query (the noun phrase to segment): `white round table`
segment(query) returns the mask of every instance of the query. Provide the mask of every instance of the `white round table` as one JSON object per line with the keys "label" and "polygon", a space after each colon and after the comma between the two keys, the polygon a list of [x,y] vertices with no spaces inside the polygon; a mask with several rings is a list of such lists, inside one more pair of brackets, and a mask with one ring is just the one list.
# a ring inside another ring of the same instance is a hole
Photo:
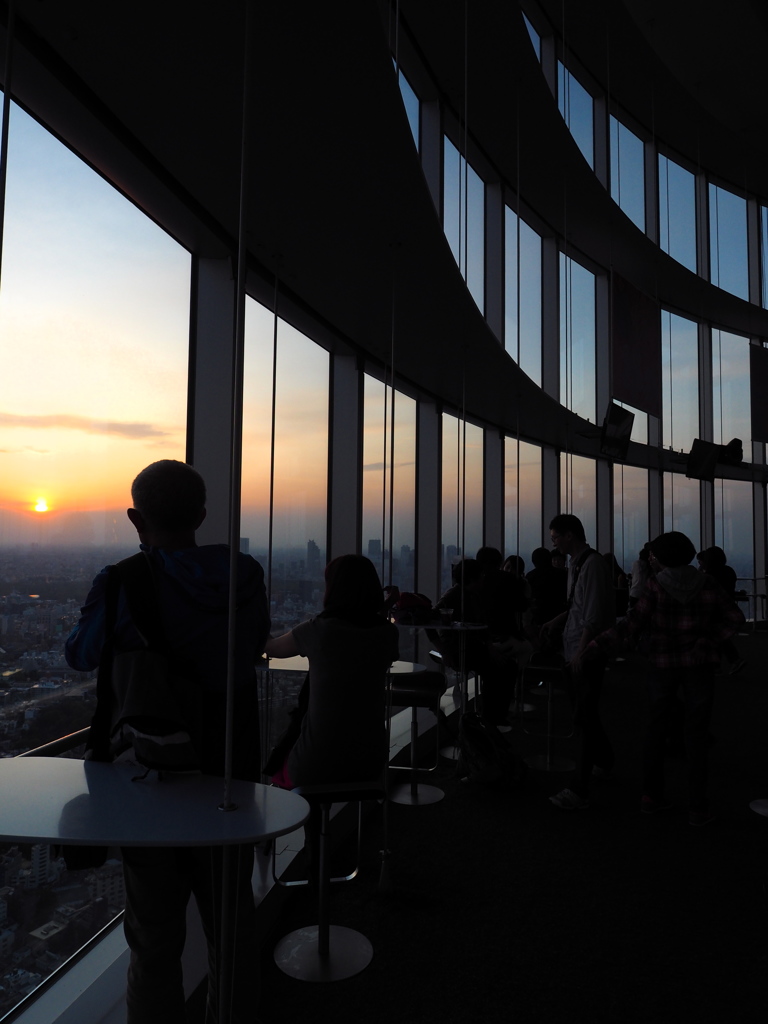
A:
{"label": "white round table", "polygon": [[236,809],[221,811],[224,779],[198,774],[163,774],[151,771],[145,780],[133,781],[144,770],[131,763],[119,762],[110,764],[54,757],[0,758],[0,836],[8,841],[110,846],[207,846],[251,843],[285,834],[301,826],[309,815],[309,804],[297,794],[260,784],[233,779],[229,796]]}
{"label": "white round table", "polygon": [[[269,669],[275,671],[302,672],[307,673],[309,669],[309,660],[305,657],[298,655],[280,659],[267,659],[257,666],[261,670]],[[393,663],[389,670],[389,674],[411,674],[427,670],[423,664],[397,660]]]}

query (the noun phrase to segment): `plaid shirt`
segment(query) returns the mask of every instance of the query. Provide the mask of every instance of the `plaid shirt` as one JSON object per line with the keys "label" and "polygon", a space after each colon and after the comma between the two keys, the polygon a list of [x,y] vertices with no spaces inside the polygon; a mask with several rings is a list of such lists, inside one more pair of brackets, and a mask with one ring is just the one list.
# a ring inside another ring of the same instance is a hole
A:
{"label": "plaid shirt", "polygon": [[711,578],[705,576],[703,586],[689,601],[681,602],[674,598],[652,577],[635,605],[616,626],[597,637],[590,646],[608,653],[620,648],[626,641],[635,642],[643,635],[648,636],[648,658],[655,669],[688,668],[719,663],[721,644],[734,635],[745,621],[744,615],[738,607]]}

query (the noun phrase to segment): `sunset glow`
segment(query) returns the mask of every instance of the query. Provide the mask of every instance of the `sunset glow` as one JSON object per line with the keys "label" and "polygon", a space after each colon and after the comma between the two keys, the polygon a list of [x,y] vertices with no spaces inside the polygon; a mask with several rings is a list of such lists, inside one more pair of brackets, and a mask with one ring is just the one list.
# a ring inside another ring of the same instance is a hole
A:
{"label": "sunset glow", "polygon": [[34,511],[42,513],[49,511],[49,506],[45,498],[38,498],[34,507]]}

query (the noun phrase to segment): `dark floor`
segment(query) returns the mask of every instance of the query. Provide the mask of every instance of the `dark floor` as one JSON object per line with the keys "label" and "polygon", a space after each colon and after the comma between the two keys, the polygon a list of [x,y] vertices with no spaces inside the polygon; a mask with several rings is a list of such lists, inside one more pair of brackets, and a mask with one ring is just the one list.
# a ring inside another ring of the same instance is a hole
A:
{"label": "dark floor", "polygon": [[[639,814],[640,752],[645,711],[641,666],[628,661],[612,668],[604,691],[604,719],[618,755],[614,780],[596,783],[589,810],[567,813],[552,807],[546,797],[568,783],[565,776],[531,771],[522,792],[507,794],[457,782],[448,761],[432,777],[447,793],[441,804],[418,808],[390,805],[391,895],[377,894],[379,829],[374,819],[367,828],[367,870],[359,881],[333,889],[332,921],[363,930],[376,950],[371,965],[354,979],[326,985],[302,983],[284,976],[271,962],[271,940],[263,952],[261,1017],[265,1022],[332,1021],[336,1023],[514,1021],[520,1024],[599,1024],[603,1022],[756,1022],[768,1021],[768,862],[768,821],[749,810],[749,800],[768,796],[768,682],[765,672],[768,636],[754,633],[736,641],[749,664],[740,675],[720,679],[713,725],[711,794],[718,820],[704,828],[692,828],[687,821],[684,760],[669,760],[669,796],[676,801],[674,810],[653,817]],[[273,939],[316,918],[302,890],[287,901]],[[522,754],[543,749],[543,740],[523,733],[518,725],[509,739]],[[525,717],[528,729],[542,728],[543,716],[533,712]]]}

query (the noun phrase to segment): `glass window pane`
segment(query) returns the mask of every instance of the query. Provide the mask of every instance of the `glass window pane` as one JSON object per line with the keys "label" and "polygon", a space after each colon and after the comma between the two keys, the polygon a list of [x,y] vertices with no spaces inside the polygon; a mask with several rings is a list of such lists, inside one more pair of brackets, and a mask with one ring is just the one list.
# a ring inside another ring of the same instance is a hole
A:
{"label": "glass window pane", "polygon": [[630,440],[639,443],[644,444],[648,444],[648,414],[643,411],[637,409],[626,403],[619,402],[614,399],[615,404],[634,413],[634,418]]}
{"label": "glass window pane", "polygon": [[542,238],[509,208],[505,206],[505,344],[506,350],[530,378],[541,386],[542,290]]}
{"label": "glass window pane", "polygon": [[720,187],[710,184],[709,190],[710,238],[710,275],[713,284],[743,299],[748,299],[747,224],[747,207],[746,200]]}
{"label": "glass window pane", "polygon": [[697,323],[662,310],[662,378],[663,400],[663,446],[679,451],[689,451],[695,438],[699,436],[698,339]]}
{"label": "glass window pane", "polygon": [[398,70],[398,80],[402,97],[409,123],[416,147],[420,149],[420,104],[417,96],[410,84],[401,70]]}
{"label": "glass window pane", "polygon": [[448,138],[444,136],[444,181],[443,222],[444,230],[460,270],[479,309],[484,313],[485,247],[485,187],[483,181]]}
{"label": "glass window pane", "polygon": [[760,241],[761,261],[761,282],[762,302],[763,308],[768,308],[768,208],[762,205],[760,209],[761,227]]}
{"label": "glass window pane", "polygon": [[755,570],[753,544],[753,501],[752,484],[748,481],[716,479],[715,484],[715,543],[725,551],[728,563],[734,570],[738,576],[737,588],[753,592]]}
{"label": "glass window pane", "polygon": [[[505,440],[505,555],[518,554],[526,561],[526,572],[532,568],[531,552],[542,545],[542,458],[541,447],[508,437]],[[548,532],[546,543],[549,547]]]}
{"label": "glass window pane", "polygon": [[597,524],[596,481],[596,463],[593,459],[563,453],[560,460],[561,470],[561,490],[560,511],[576,515],[581,521],[585,530],[587,540],[593,547],[596,543]]}
{"label": "glass window pane", "polygon": [[[11,756],[87,726],[95,707],[95,673],[75,673],[63,661],[63,647],[97,572],[138,549],[138,537],[126,516],[132,480],[143,467],[162,458],[185,459],[190,271],[189,254],[21,109],[11,109],[0,329],[3,357],[0,373],[0,643],[3,649],[3,699],[0,711],[0,756]],[[14,888],[0,897],[0,975],[3,979],[2,1013],[79,949],[123,907],[122,865],[112,859],[94,872],[67,872],[59,852],[47,844],[1,845],[3,884]],[[70,922],[50,942],[29,936],[55,919]],[[16,968],[19,974],[11,987],[6,978]],[[101,899],[89,903],[89,889]]]}
{"label": "glass window pane", "polygon": [[442,508],[443,564],[442,569],[442,591],[451,585],[451,566],[466,552],[466,557],[473,557],[483,542],[483,429],[443,413]]}
{"label": "glass window pane", "polygon": [[649,540],[648,483],[648,470],[625,465],[614,465],[614,553],[621,567],[627,572],[631,572],[632,566],[644,544]]}
{"label": "glass window pane", "polygon": [[611,197],[627,215],[641,230],[645,232],[645,201],[644,146],[642,141],[619,120],[610,116],[610,127]]}
{"label": "glass window pane", "polygon": [[579,264],[560,253],[560,401],[570,410],[595,423],[596,391],[595,280],[595,276]]}
{"label": "glass window pane", "polygon": [[590,166],[594,169],[594,102],[592,96],[560,61],[558,61],[558,108],[578,146]]}
{"label": "glass window pane", "polygon": [[413,590],[415,525],[415,438],[416,402],[399,392],[395,392],[394,435],[392,429],[392,392],[380,381],[365,374],[364,383],[363,527],[363,551],[374,563],[384,584],[392,583],[404,590]]}
{"label": "glass window pane", "polygon": [[[282,320],[278,320],[274,450],[271,439],[273,315],[251,299],[247,300],[246,321],[241,529],[250,552],[272,574],[269,580],[273,633],[285,632],[321,608],[325,559],[328,447],[328,353]],[[274,453],[273,509],[270,547],[270,460]]]}
{"label": "glass window pane", "polygon": [[723,445],[738,437],[742,442],[746,459],[750,460],[751,448],[750,348],[748,339],[728,332],[712,329],[713,415],[713,441]]}
{"label": "glass window pane", "polygon": [[523,19],[533,47],[538,59],[541,60],[541,38],[525,14],[523,14]]}
{"label": "glass window pane", "polygon": [[690,479],[679,473],[664,473],[663,478],[664,491],[663,498],[664,531],[679,531],[687,535],[698,551],[701,545],[700,524],[700,488],[699,481]]}
{"label": "glass window pane", "polygon": [[659,243],[661,248],[676,260],[695,273],[697,269],[696,242],[695,176],[668,157],[659,154],[658,160],[659,178]]}

